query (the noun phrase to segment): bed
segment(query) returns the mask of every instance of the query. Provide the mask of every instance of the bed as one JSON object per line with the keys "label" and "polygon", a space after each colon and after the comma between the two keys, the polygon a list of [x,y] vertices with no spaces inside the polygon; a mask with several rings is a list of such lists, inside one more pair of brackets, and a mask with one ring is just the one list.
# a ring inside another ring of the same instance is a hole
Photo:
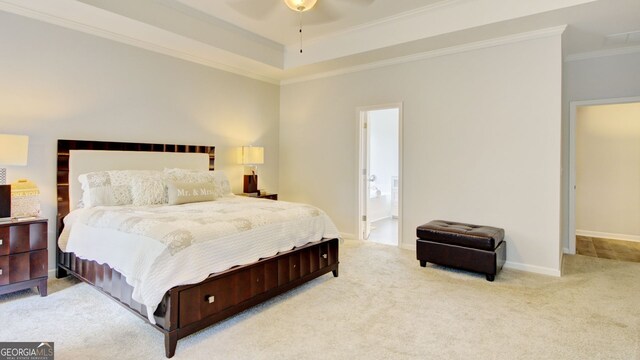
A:
{"label": "bed", "polygon": [[[129,273],[123,265],[112,266],[101,257],[85,256],[91,253],[91,246],[99,246],[99,242],[86,242],[84,250],[70,251],[68,245],[58,245],[56,254],[57,264],[56,277],[61,278],[70,275],[88,283],[144,320],[164,334],[165,352],[170,359],[175,353],[178,340],[318,277],[330,272],[338,277],[338,265],[339,241],[336,235],[329,238],[320,237],[312,239],[297,234],[288,236],[299,236],[293,248],[282,248],[279,252],[260,257],[250,262],[245,261],[259,253],[243,254],[247,256],[231,267],[223,261],[218,265],[223,268],[204,275],[202,280],[192,283],[185,283],[185,277],[180,278],[180,268],[156,267],[151,273],[166,272],[164,279],[175,279],[179,284],[149,298],[141,297],[138,284],[122,274]],[[214,170],[215,147],[204,146],[108,142],[69,140],[58,140],[57,179],[58,206],[57,233],[60,238],[65,230],[65,219],[75,208],[83,193],[76,180],[79,174],[92,171],[136,169],[147,170],[158,170],[175,167],[198,170]],[[271,200],[231,198],[193,206],[246,206],[245,201],[259,201],[265,212],[275,211],[276,203]],[[111,235],[106,230],[104,234],[85,235],[92,238],[101,236],[107,241]],[[148,299],[158,299],[155,306],[144,305]],[[188,260],[190,255],[186,250],[179,254]],[[260,232],[252,232],[253,242]],[[241,239],[245,235],[237,234],[234,239]],[[283,208],[284,204],[279,204],[277,208]],[[81,209],[77,212],[86,211],[90,209]]]}

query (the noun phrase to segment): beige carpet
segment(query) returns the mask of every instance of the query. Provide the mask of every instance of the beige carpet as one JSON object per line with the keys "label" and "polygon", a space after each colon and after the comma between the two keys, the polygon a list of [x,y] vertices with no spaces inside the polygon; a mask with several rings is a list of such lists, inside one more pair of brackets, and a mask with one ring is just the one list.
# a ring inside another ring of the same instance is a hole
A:
{"label": "beige carpet", "polygon": [[[340,277],[324,276],[296,290],[178,342],[176,359],[550,359],[640,359],[640,264],[580,256],[566,256],[563,278],[548,277],[504,269],[493,284],[480,275],[431,266],[420,268],[413,252],[382,245],[348,240],[341,248]],[[42,299],[30,290],[0,298],[0,341],[55,341],[56,359],[164,359],[162,334],[85,284],[67,280],[52,281],[50,295]]]}

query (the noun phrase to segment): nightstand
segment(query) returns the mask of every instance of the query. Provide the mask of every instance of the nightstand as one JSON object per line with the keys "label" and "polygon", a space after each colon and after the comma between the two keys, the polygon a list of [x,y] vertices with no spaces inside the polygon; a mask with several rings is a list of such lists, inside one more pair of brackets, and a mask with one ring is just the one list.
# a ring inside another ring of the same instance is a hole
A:
{"label": "nightstand", "polygon": [[24,221],[14,221],[0,224],[0,295],[37,286],[41,296],[47,296],[48,260],[47,241],[48,225],[46,219],[36,219]]}
{"label": "nightstand", "polygon": [[265,199],[278,200],[278,194],[269,193],[263,192],[261,192],[259,196],[255,193],[245,193],[237,194],[240,196],[252,197]]}

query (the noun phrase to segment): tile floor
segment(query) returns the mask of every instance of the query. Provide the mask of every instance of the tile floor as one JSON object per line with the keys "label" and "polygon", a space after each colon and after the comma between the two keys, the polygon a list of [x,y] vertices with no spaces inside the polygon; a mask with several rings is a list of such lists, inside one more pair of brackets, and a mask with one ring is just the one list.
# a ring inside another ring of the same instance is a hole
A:
{"label": "tile floor", "polygon": [[398,219],[390,218],[385,219],[373,222],[371,224],[372,229],[368,240],[373,242],[398,246],[398,240],[397,238],[398,234]]}
{"label": "tile floor", "polygon": [[625,241],[599,238],[582,236],[576,236],[576,253],[581,255],[625,261],[640,262],[640,242]]}

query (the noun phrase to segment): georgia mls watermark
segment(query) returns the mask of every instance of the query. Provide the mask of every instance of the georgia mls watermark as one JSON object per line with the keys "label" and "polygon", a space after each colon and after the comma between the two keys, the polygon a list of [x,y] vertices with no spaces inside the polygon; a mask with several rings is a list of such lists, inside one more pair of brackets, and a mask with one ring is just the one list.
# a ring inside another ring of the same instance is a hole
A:
{"label": "georgia mls watermark", "polygon": [[0,360],[54,360],[54,342],[0,342]]}

